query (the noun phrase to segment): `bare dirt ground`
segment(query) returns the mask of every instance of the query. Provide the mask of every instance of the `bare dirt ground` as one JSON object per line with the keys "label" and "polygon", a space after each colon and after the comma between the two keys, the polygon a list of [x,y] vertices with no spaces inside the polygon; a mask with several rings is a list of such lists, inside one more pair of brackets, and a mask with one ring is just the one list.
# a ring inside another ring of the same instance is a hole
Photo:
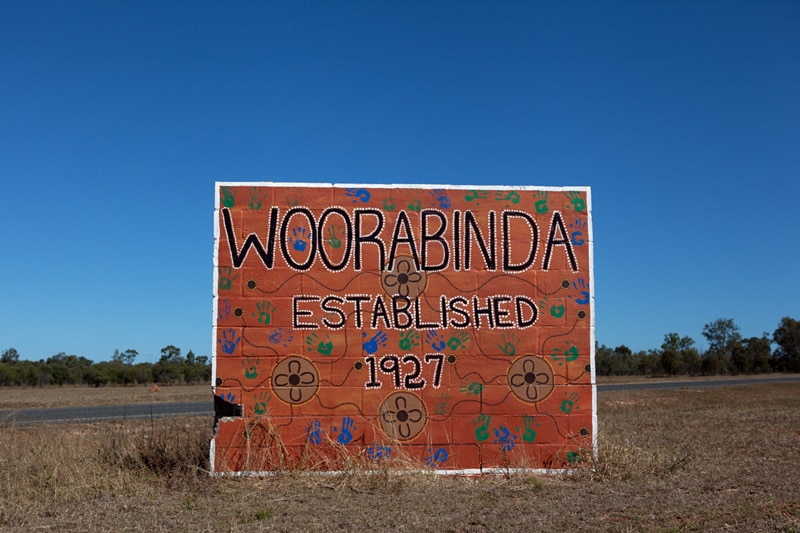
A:
{"label": "bare dirt ground", "polygon": [[211,435],[211,419],[202,418],[128,421],[121,424],[65,425],[7,428],[0,433],[0,531],[433,531],[466,532],[501,531],[800,531],[800,492],[796,476],[800,469],[800,383],[771,384],[674,391],[627,391],[602,393],[599,397],[600,455],[570,475],[546,476],[519,474],[465,478],[386,469],[371,473],[357,468],[335,477],[297,472],[280,472],[269,478],[211,478],[207,473],[208,441]]}

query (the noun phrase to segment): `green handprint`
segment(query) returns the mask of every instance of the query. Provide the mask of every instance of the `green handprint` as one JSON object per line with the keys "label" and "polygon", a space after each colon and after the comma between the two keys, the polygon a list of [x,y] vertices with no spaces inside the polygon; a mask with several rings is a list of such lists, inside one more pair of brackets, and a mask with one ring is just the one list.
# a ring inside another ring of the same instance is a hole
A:
{"label": "green handprint", "polygon": [[519,342],[514,333],[509,333],[507,338],[505,333],[501,336],[503,343],[497,345],[501,352],[507,355],[511,356],[515,355],[516,351],[516,346]]}
{"label": "green handprint", "polygon": [[[586,204],[580,193],[576,192],[564,192],[565,195],[571,204],[571,208],[578,212],[583,212],[586,208]],[[570,208],[570,205],[565,207]]]}
{"label": "green handprint", "polygon": [[416,199],[415,199],[409,203],[407,207],[410,211],[415,211],[419,212],[421,210],[422,204],[420,200]]}
{"label": "green handprint", "polygon": [[510,191],[506,193],[500,192],[495,193],[495,200],[500,201],[505,200],[509,201],[513,204],[518,204],[520,200],[520,195],[515,191]]}
{"label": "green handprint", "polygon": [[254,410],[255,414],[260,415],[266,414],[267,410],[267,405],[271,398],[270,393],[264,391],[259,394],[254,395]]}
{"label": "green handprint", "polygon": [[262,201],[265,196],[257,187],[252,187],[250,191],[250,200],[248,204],[248,207],[253,210],[260,210],[262,205]]}
{"label": "green handprint", "polygon": [[327,356],[330,355],[334,347],[333,342],[330,341],[330,336],[326,334],[325,337],[328,340],[320,340],[319,336],[315,333],[307,336],[305,342],[310,352],[314,347],[319,354]]}
{"label": "green handprint", "polygon": [[337,249],[342,246],[342,241],[338,238],[337,233],[337,228],[335,225],[331,225],[326,233],[328,234],[328,238],[325,239],[325,242],[329,244],[332,248]]}
{"label": "green handprint", "polygon": [[475,434],[477,442],[482,442],[486,441],[489,437],[489,426],[491,419],[490,415],[481,414],[474,422],[473,420],[473,425],[478,424],[478,426],[475,430]]}
{"label": "green handprint", "polygon": [[394,202],[392,198],[388,198],[383,200],[383,209],[390,212],[395,210],[396,207]]}
{"label": "green handprint", "polygon": [[272,315],[277,309],[268,301],[263,300],[256,304],[257,312],[252,313],[252,317],[257,317],[258,322],[268,326],[271,322]]}
{"label": "green handprint", "polygon": [[223,206],[229,208],[234,207],[235,203],[235,197],[229,187],[222,187],[221,190],[223,196],[222,200]]}
{"label": "green handprint", "polygon": [[[552,357],[554,361],[559,361],[563,357],[566,362],[570,362],[576,360],[579,356],[579,352],[576,346],[570,345],[566,350],[562,350],[558,348],[553,348]],[[558,364],[561,365],[561,363]]]}
{"label": "green handprint", "polygon": [[455,351],[457,348],[466,349],[466,344],[469,340],[469,334],[462,332],[460,332],[451,337],[447,342],[447,346],[451,351]]}
{"label": "green handprint", "polygon": [[[488,192],[483,190],[471,190],[465,195],[464,199],[469,202],[470,202],[488,197]],[[480,205],[477,203],[476,201],[476,205]]]}
{"label": "green handprint", "polygon": [[482,391],[484,386],[477,382],[473,382],[466,386],[462,386],[460,391],[468,396],[473,396],[471,395],[479,396]]}
{"label": "green handprint", "polygon": [[549,211],[548,200],[548,191],[538,191],[533,194],[533,198],[535,202],[534,205],[536,213],[540,214],[544,214]]}
{"label": "green handprint", "polygon": [[219,271],[219,275],[218,286],[219,290],[230,290],[233,282],[238,278],[238,274],[234,274],[234,270],[229,267],[222,267]]}
{"label": "green handprint", "polygon": [[523,421],[524,431],[522,435],[522,440],[529,443],[533,443],[536,437],[536,432],[533,428],[534,422],[534,416],[523,416]]}
{"label": "green handprint", "polygon": [[565,399],[561,402],[560,409],[563,413],[571,413],[574,407],[574,405],[580,398],[580,394],[576,392],[573,392]]}
{"label": "green handprint", "polygon": [[240,363],[244,368],[245,379],[255,379],[258,375],[258,371],[259,359],[248,357]]}
{"label": "green handprint", "polygon": [[408,350],[414,347],[419,346],[419,333],[414,330],[410,330],[401,334],[399,345],[400,349],[404,350]]}
{"label": "green handprint", "polygon": [[565,311],[565,306],[560,302],[564,301],[561,298],[557,299],[558,304],[551,305],[549,300],[547,299],[540,302],[540,309],[548,309],[551,316],[555,318],[563,318]]}

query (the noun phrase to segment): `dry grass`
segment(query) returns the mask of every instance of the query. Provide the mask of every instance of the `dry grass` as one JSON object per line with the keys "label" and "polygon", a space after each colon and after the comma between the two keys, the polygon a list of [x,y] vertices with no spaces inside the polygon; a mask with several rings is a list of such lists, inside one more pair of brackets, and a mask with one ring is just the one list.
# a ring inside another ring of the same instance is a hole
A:
{"label": "dry grass", "polygon": [[206,455],[212,420],[201,418],[125,422],[118,424],[40,426],[4,429],[0,436],[0,529],[15,531],[42,529],[59,531],[458,531],[800,531],[800,499],[795,472],[800,471],[800,384],[792,383],[677,391],[627,391],[600,394],[601,453],[593,468],[558,477],[522,475],[457,478],[386,468],[370,471],[356,460],[341,476],[306,475],[289,469],[267,478],[212,478],[207,475]]}
{"label": "dry grass", "polygon": [[94,387],[81,386],[17,387],[0,387],[0,409],[12,409],[112,405],[122,405],[140,403],[184,402],[207,401],[211,405],[212,395],[210,383],[200,385],[162,385],[154,389],[153,385]]}

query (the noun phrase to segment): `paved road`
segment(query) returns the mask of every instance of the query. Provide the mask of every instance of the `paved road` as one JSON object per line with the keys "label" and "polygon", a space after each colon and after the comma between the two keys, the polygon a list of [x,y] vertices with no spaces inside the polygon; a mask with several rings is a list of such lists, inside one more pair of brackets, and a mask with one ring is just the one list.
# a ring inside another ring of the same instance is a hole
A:
{"label": "paved road", "polygon": [[[0,425],[14,425],[18,426],[45,423],[83,422],[94,422],[113,420],[157,418],[182,415],[187,416],[213,416],[213,401],[204,402],[133,404],[126,405],[9,410],[0,410]],[[800,376],[789,376],[775,377],[771,376],[733,379],[680,381],[650,381],[637,383],[615,384],[601,384],[596,387],[599,393],[617,391],[644,389],[668,389],[701,388],[785,382],[800,382]]]}

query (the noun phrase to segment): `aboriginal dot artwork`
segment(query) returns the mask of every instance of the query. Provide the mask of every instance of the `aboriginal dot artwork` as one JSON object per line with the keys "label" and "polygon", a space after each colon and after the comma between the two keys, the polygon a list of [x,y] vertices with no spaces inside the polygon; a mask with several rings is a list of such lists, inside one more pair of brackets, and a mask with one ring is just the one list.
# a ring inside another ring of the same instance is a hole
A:
{"label": "aboriginal dot artwork", "polygon": [[594,305],[590,190],[586,187],[486,187],[299,184],[269,183],[220,183],[216,184],[213,313],[215,428],[211,449],[212,470],[221,474],[259,474],[283,469],[342,470],[355,462],[388,465],[394,460],[448,473],[474,474],[520,468],[553,471],[578,466],[597,451],[594,368]]}

